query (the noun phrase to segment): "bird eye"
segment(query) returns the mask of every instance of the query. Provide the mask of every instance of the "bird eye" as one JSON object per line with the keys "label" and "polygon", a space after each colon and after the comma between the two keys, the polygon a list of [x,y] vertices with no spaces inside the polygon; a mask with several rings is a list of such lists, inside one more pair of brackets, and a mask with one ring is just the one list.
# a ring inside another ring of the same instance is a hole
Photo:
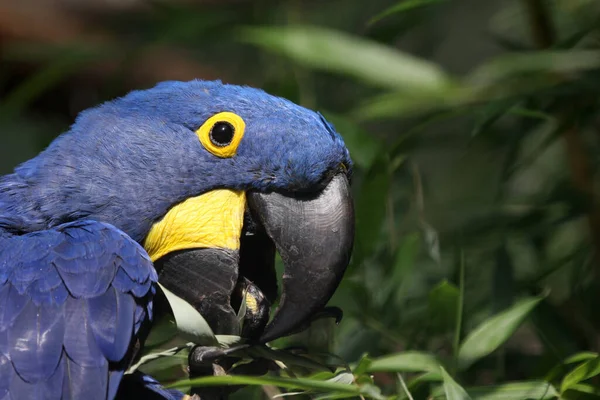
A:
{"label": "bird eye", "polygon": [[209,152],[218,157],[225,158],[234,156],[244,133],[245,128],[245,124],[242,118],[236,114],[229,112],[221,112],[209,118],[196,132],[202,144]]}
{"label": "bird eye", "polygon": [[217,146],[223,147],[229,145],[234,137],[235,129],[230,123],[221,121],[214,124],[209,135],[212,143]]}

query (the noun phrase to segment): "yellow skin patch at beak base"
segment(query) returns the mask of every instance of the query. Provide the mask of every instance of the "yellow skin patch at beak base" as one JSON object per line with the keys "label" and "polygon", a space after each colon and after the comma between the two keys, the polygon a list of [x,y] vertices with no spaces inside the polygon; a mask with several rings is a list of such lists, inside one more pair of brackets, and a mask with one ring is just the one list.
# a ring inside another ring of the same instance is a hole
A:
{"label": "yellow skin patch at beak base", "polygon": [[240,246],[240,238],[246,201],[245,192],[219,189],[188,199],[172,208],[162,219],[153,225],[144,242],[144,247],[153,262],[165,255],[174,251],[195,248],[224,248],[234,250],[238,250]]}

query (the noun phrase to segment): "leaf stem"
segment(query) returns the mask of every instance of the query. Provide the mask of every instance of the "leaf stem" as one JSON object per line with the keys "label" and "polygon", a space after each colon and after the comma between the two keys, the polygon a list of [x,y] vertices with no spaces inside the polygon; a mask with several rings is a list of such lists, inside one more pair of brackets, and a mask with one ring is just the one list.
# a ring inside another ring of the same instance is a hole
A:
{"label": "leaf stem", "polygon": [[458,364],[458,359],[461,337],[462,324],[463,314],[464,300],[465,284],[465,262],[464,251],[462,246],[459,251],[459,295],[457,305],[456,323],[455,328],[453,350],[454,348],[454,367],[456,368]]}
{"label": "leaf stem", "polygon": [[401,374],[399,372],[397,375],[403,389],[407,396],[409,400],[414,400],[403,378]]}

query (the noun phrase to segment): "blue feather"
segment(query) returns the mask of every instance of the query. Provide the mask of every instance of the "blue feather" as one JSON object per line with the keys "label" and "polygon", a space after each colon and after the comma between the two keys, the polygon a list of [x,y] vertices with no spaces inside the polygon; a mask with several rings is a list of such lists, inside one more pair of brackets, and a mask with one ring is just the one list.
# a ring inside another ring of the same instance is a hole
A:
{"label": "blue feather", "polygon": [[9,387],[10,383],[14,370],[8,357],[0,352],[0,399],[2,399],[8,392]]}
{"label": "blue feather", "polygon": [[46,380],[38,382],[34,384],[28,382],[23,379],[17,374],[13,372],[11,376],[10,388],[11,398],[15,400],[20,399],[51,400],[61,399],[63,378],[64,371],[63,364],[61,361],[52,375]]}
{"label": "blue feather", "polygon": [[104,295],[94,298],[88,300],[89,314],[89,319],[91,328],[99,348],[106,359],[113,362],[119,362],[124,356],[128,349],[133,331],[134,323],[134,314],[135,302],[132,297],[118,291],[110,287]]}
{"label": "blue feather", "polygon": [[82,270],[84,265],[91,263],[90,260],[81,259],[79,260],[63,260],[57,261],[56,265],[60,275],[71,295],[77,298],[90,298],[101,295],[107,290],[116,273],[116,269],[113,262],[102,267],[98,267],[96,271]]}
{"label": "blue feather", "polygon": [[114,399],[116,395],[120,385],[123,378],[124,372],[123,370],[114,370],[110,371],[108,381],[108,392],[107,399]]}
{"label": "blue feather", "polygon": [[5,329],[11,326],[15,320],[29,301],[28,296],[21,294],[14,288],[12,284],[8,283],[0,287],[0,304],[4,305],[0,309],[0,329]]}
{"label": "blue feather", "polygon": [[8,356],[8,329],[4,328],[6,329],[0,329],[0,355]]}
{"label": "blue feather", "polygon": [[15,369],[22,379],[33,384],[46,379],[54,373],[62,353],[62,346],[65,329],[64,318],[62,307],[54,306],[36,306],[33,302],[29,302],[24,308],[15,322],[8,330],[8,340],[9,354]]}
{"label": "blue feather", "polygon": [[112,283],[113,286],[120,291],[126,293],[131,292],[137,284],[136,282],[132,280],[130,276],[128,276],[122,268],[119,268]]}
{"label": "blue feather", "polygon": [[[93,221],[65,224],[55,229],[26,235],[0,239],[0,249],[18,249],[0,252],[0,264],[9,281],[0,285],[0,353],[3,369],[9,369],[2,379],[3,391],[8,386],[11,398],[60,398],[63,389],[65,397],[93,399],[105,399],[107,395],[109,362],[114,362],[115,371],[122,373],[129,363],[128,352],[134,330],[138,326],[134,320],[135,307],[147,308],[155,289],[151,285],[156,272],[140,246],[114,227]],[[125,251],[130,264],[123,263],[119,253],[128,246],[134,249]],[[22,257],[18,254],[31,250],[37,252]],[[130,275],[142,278],[144,282],[136,282]],[[137,266],[133,260],[135,253],[138,257]],[[9,263],[7,256],[18,261]],[[118,385],[118,375],[112,385]],[[116,270],[122,271],[118,280]],[[68,247],[77,247],[71,252]],[[125,285],[127,290],[120,290]]]}
{"label": "blue feather", "polygon": [[148,315],[147,308],[142,305],[137,303],[134,316],[135,325],[134,323],[134,332],[138,333],[137,332],[141,326],[146,320],[146,318]]}
{"label": "blue feather", "polygon": [[65,356],[65,370],[62,391],[62,398],[66,400],[102,400],[106,399],[108,391],[108,364],[97,366],[82,366]]}
{"label": "blue feather", "polygon": [[[65,306],[65,324],[64,347],[66,353],[72,361],[81,366],[87,367],[89,366],[98,367],[107,365],[107,361],[101,351],[92,331],[92,322],[89,315],[87,302],[68,297]],[[114,315],[103,322],[109,324],[114,324]]]}

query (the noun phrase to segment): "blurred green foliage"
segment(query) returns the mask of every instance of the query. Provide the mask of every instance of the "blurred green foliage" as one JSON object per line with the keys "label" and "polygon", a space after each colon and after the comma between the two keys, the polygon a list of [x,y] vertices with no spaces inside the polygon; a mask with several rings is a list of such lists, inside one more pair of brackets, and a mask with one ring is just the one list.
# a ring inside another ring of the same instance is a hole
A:
{"label": "blurred green foliage", "polygon": [[[208,377],[195,383],[206,385],[241,384],[252,385],[235,393],[236,398],[261,398],[304,393],[312,398],[483,399],[600,399],[600,313],[600,210],[597,173],[600,165],[600,50],[600,3],[594,0],[474,0],[280,1],[264,0],[231,4],[157,3],[125,13],[101,15],[94,20],[113,40],[87,42],[79,38],[63,43],[7,42],[3,44],[0,168],[3,172],[42,149],[60,131],[66,129],[78,111],[142,85],[151,86],[152,77],[135,81],[140,58],[156,47],[174,49],[192,61],[191,73],[199,78],[219,77],[229,82],[251,84],[324,113],[344,137],[355,161],[354,186],[357,212],[356,248],[348,273],[332,302],[346,312],[341,325],[319,320],[309,331],[275,343],[279,347],[302,345],[309,353],[289,354],[287,368],[265,377]],[[154,61],[162,79],[168,79],[177,60],[167,59]],[[178,354],[161,378],[169,382],[180,378],[173,371],[186,357]],[[337,365],[336,372],[324,372],[293,357]]]}

